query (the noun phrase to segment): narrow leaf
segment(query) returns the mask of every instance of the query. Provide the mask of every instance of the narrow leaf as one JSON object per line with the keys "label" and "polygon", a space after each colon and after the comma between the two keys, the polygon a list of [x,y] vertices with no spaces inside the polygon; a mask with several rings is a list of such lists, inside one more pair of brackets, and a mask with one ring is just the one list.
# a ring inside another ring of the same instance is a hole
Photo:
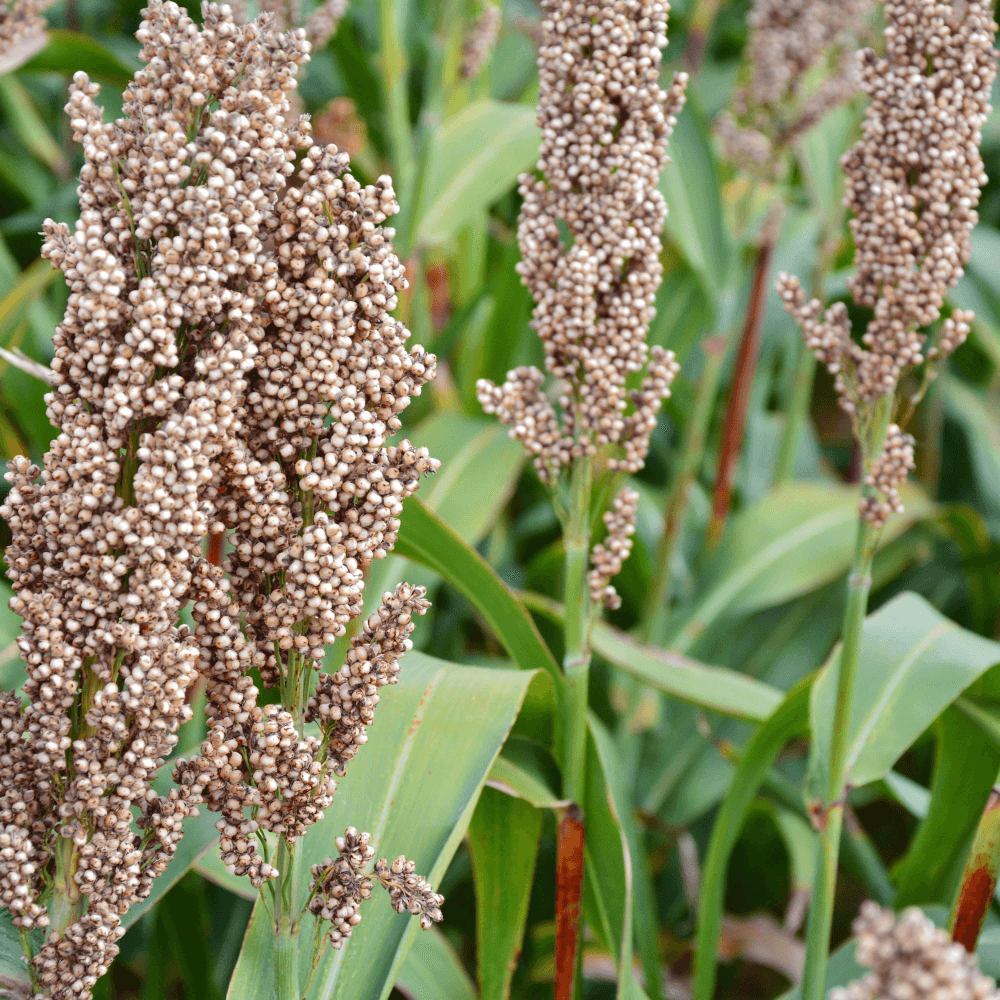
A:
{"label": "narrow leaf", "polygon": [[476,1000],[476,992],[470,979],[453,948],[441,933],[434,929],[425,933],[418,934],[402,966],[395,988],[410,1000]]}
{"label": "narrow leaf", "polygon": [[126,62],[92,37],[76,32],[59,29],[50,29],[48,44],[36,55],[21,67],[20,73],[60,71],[68,74],[81,70],[87,73],[91,78],[123,89],[131,81],[137,66]]}
{"label": "narrow leaf", "polygon": [[[687,653],[705,630],[724,615],[728,618],[744,616],[816,589],[844,574],[850,566],[855,542],[859,496],[857,489],[812,482],[787,483],[733,518],[718,553],[708,568],[700,597],[669,646]],[[904,514],[891,517],[879,540],[883,547],[933,508],[920,489],[911,485],[900,490],[906,509]]]}
{"label": "narrow leaf", "polygon": [[[962,691],[993,665],[1000,663],[1000,645],[958,627],[917,594],[902,594],[864,621],[858,661],[863,665],[855,681],[845,758],[847,781],[855,787],[884,777],[900,756]],[[826,786],[825,762],[829,759],[840,651],[838,647],[820,674],[813,689],[810,711],[813,740],[810,756],[810,786],[815,789]]]}
{"label": "narrow leaf", "polygon": [[480,796],[468,833],[476,901],[477,966],[481,1000],[506,1000],[510,995],[511,982],[520,956],[530,899],[543,815],[540,810],[523,801],[486,787]]}
{"label": "narrow leaf", "polygon": [[446,243],[469,221],[485,209],[516,183],[519,174],[531,167],[538,154],[540,134],[535,122],[535,110],[527,105],[508,104],[493,100],[480,100],[467,106],[443,124],[434,140],[423,210],[417,227],[418,243],[425,245]]}
{"label": "narrow leaf", "polygon": [[985,800],[1000,768],[1000,745],[966,718],[954,707],[944,712],[936,724],[937,742],[934,769],[927,812],[911,843],[907,854],[894,871],[898,889],[897,902],[900,907],[949,899]]}
{"label": "narrow leaf", "polygon": [[[597,621],[592,631],[592,649],[610,663],[655,688],[683,701],[730,716],[760,722],[768,719],[783,698],[783,692],[754,678],[728,669],[706,665],[676,652],[643,645],[606,623]],[[557,621],[562,621],[563,609],[561,604],[536,593],[522,592],[519,596],[526,606]]]}
{"label": "narrow leaf", "polygon": [[465,543],[442,521],[413,497],[404,501],[404,511],[395,552],[432,569],[469,599],[516,663],[523,669],[543,669],[553,677],[557,692],[561,690],[561,673],[530,616],[511,591],[479,554]]}

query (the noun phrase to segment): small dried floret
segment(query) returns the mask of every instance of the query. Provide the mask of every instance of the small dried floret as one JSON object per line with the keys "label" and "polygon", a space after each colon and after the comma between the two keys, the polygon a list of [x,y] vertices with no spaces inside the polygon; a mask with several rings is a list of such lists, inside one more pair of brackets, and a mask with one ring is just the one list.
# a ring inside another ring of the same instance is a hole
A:
{"label": "small dried floret", "polygon": [[330,921],[329,940],[334,949],[340,949],[353,930],[361,921],[360,907],[362,902],[370,897],[375,880],[389,891],[391,902],[396,911],[420,916],[421,927],[428,929],[432,923],[442,919],[441,907],[445,898],[434,892],[425,879],[415,873],[415,865],[401,855],[390,866],[381,858],[369,873],[364,870],[374,856],[374,849],[370,845],[371,834],[349,827],[336,843],[339,853],[338,859],[327,858],[321,863],[312,865],[309,910],[320,919]]}
{"label": "small dried floret", "polygon": [[883,526],[892,512],[902,513],[904,509],[898,490],[914,467],[914,439],[909,435],[903,433],[897,425],[893,424],[889,426],[882,452],[877,458],[865,480],[866,486],[879,492],[881,497],[867,497],[860,502],[860,513],[877,529]]}
{"label": "small dried floret", "polygon": [[47,41],[47,23],[40,13],[52,4],[54,0],[0,0],[0,73],[11,72],[30,59]]}
{"label": "small dried floret", "polygon": [[604,603],[611,610],[620,607],[621,599],[609,581],[619,573],[632,548],[632,541],[638,509],[639,494],[631,487],[624,487],[615,499],[612,509],[604,513],[603,517],[608,533],[605,541],[594,546],[591,553],[591,570],[588,577],[592,601],[596,604]]}

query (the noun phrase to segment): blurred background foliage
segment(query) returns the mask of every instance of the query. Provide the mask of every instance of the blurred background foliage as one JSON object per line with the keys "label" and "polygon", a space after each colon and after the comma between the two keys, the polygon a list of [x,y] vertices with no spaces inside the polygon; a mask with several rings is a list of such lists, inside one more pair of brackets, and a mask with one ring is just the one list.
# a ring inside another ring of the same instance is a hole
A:
{"label": "blurred background foliage", "polygon": [[[709,349],[723,357],[704,444],[696,456],[691,501],[673,558],[666,645],[786,691],[824,662],[837,638],[855,520],[857,461],[850,429],[824,370],[816,372],[809,418],[786,482],[773,486],[801,348],[795,325],[769,291],[730,524],[715,549],[705,543],[720,438],[760,223],[775,197],[786,205],[772,271],[812,274],[831,213],[836,219],[825,296],[844,299],[852,247],[839,214],[839,156],[858,134],[862,102],[834,111],[795,151],[784,176],[768,183],[747,176],[723,158],[712,127],[740,79],[749,1],[676,0],[664,70],[694,68],[661,186],[671,210],[664,239],[664,278],[649,339],[675,351],[682,367],[637,485],[642,495],[636,548],[616,584],[624,604],[610,619],[625,633],[639,625],[650,590],[668,497]],[[420,497],[513,588],[559,600],[560,529],[547,495],[499,424],[482,416],[475,398],[476,381],[543,358],[529,323],[532,304],[516,273],[517,175],[535,162],[538,7],[530,0],[505,0],[498,42],[479,75],[468,81],[458,74],[462,40],[481,11],[477,0],[353,0],[335,37],[307,66],[299,92],[318,139],[347,149],[360,180],[391,173],[401,207],[395,243],[412,280],[400,312],[418,340],[442,359],[437,381],[407,412],[407,434],[444,462]],[[982,141],[988,174],[971,264],[950,301],[978,312],[974,332],[922,403],[910,427],[917,440],[917,468],[906,505],[876,562],[872,611],[904,591],[913,591],[968,630],[995,639],[1000,621],[1000,122],[995,114]],[[101,82],[106,121],[121,115],[121,91],[136,66],[141,0],[65,0],[49,9],[50,44],[19,69],[0,76],[0,347],[46,364],[67,293],[59,274],[38,258],[43,218],[73,223],[77,212],[75,175],[82,161],[63,111],[68,78],[80,68]],[[688,997],[700,869],[718,807],[753,726],[703,711],[632,682],[618,667],[633,655],[609,632],[598,648],[590,707],[618,746],[652,880],[648,903],[665,997]],[[447,898],[441,934],[421,936],[396,984],[398,993],[423,1000],[479,996],[501,996],[506,984],[488,983],[490,860],[504,859],[503,877],[535,883],[513,923],[527,927],[510,988],[516,998],[552,995],[555,826],[553,811],[503,795],[503,773],[545,773],[554,766],[529,726],[511,736],[439,888]],[[1000,752],[988,726],[1000,679],[988,672],[972,693],[972,708],[947,710],[910,748],[887,778],[853,793],[859,850],[846,859],[838,896],[834,936],[842,941],[863,897],[948,903],[981,802],[952,803],[953,837],[932,889],[916,888],[926,869],[916,833],[928,811],[933,775],[975,785],[969,768],[995,774]],[[800,910],[812,876],[812,843],[795,788],[805,773],[806,745],[788,746],[742,828],[729,864],[717,997],[767,999],[787,991],[801,968]],[[112,973],[96,989],[100,998],[222,998],[237,959],[253,903],[214,861],[211,821],[189,846],[193,865],[134,920]],[[373,569],[370,596],[402,577],[433,588],[434,607],[415,632],[417,648],[452,662],[496,667],[506,654],[469,600],[428,570],[395,555]],[[53,432],[44,413],[43,382],[0,360],[0,454],[42,457]],[[589,998],[615,996],[614,958],[592,937],[585,959]],[[2,684],[17,686],[16,624],[2,602]],[[539,630],[556,652],[562,640],[535,598]],[[204,724],[196,717],[180,749],[193,747]],[[490,839],[504,823],[528,836]]]}

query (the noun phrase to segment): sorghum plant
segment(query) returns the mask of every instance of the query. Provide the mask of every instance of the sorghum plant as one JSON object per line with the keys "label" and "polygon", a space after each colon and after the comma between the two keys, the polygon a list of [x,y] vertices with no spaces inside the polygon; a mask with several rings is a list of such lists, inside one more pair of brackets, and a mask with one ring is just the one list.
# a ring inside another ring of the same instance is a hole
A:
{"label": "sorghum plant", "polygon": [[[217,812],[223,861],[258,887],[272,880],[279,997],[298,1000],[296,930],[308,902],[295,897],[295,843],[331,802],[338,777],[364,740],[382,686],[394,683],[417,616],[428,606],[423,589],[401,584],[366,621],[340,671],[314,677],[329,646],[361,612],[365,569],[394,545],[402,502],[439,463],[406,441],[388,445],[411,398],[435,372],[434,356],[404,349],[408,331],[389,315],[406,281],[384,222],[398,210],[388,176],[365,188],[347,172],[347,154],[312,145],[308,118],[292,114],[288,98],[310,49],[303,30],[280,33],[267,13],[241,26],[228,7],[205,3],[201,29],[175,3],[152,3],[137,34],[144,64],[124,94],[124,118],[105,125],[94,84],[77,73],[67,109],[84,154],[77,228],[46,221],[43,255],[64,271],[72,293],[57,331],[48,417],[60,430],[40,470],[23,458],[13,461],[4,513],[13,533],[7,556],[23,628],[18,644],[28,672],[24,698],[3,694],[4,767],[0,776],[0,897],[20,928],[49,927],[47,940],[31,961],[38,996],[85,997],[114,957],[124,911],[144,897],[175,851],[183,821],[200,803]],[[199,678],[206,686],[209,734],[196,758],[174,763],[175,788],[160,796],[150,785],[191,713],[187,699]],[[440,920],[440,899],[403,858],[373,869],[397,909]],[[342,910],[365,897],[333,892],[324,868],[315,877],[335,946],[360,916]],[[258,705],[258,682],[280,689],[281,704]],[[354,861],[358,836],[350,830],[341,855],[366,884]],[[187,604],[195,630],[178,621]]]}
{"label": "sorghum plant", "polygon": [[985,2],[950,3],[887,0],[886,56],[879,58],[870,49],[861,53],[862,88],[870,98],[861,141],[842,158],[855,247],[855,272],[847,283],[857,305],[874,311],[859,344],[852,339],[849,313],[840,302],[823,313],[819,300],[807,301],[796,279],[782,273],[778,280],[779,293],[799,324],[807,345],[834,375],[842,409],[851,415],[862,451],[865,474],[855,555],[849,579],[831,757],[824,799],[816,805],[816,822],[821,834],[818,881],[810,917],[803,997],[812,1000],[822,998],[843,812],[847,761],[845,747],[858,661],[858,645],[871,582],[872,560],[879,534],[891,510],[902,508],[897,491],[913,465],[913,445],[901,428],[923,389],[903,389],[901,381],[911,369],[923,365],[921,387],[934,375],[934,367],[966,338],[973,314],[958,310],[942,321],[936,337],[927,331],[940,321],[946,291],[957,283],[971,254],[969,236],[976,223],[980,190],[986,180],[979,148],[997,64],[993,41],[997,28]]}
{"label": "sorghum plant", "polygon": [[[659,410],[678,368],[671,352],[645,343],[662,269],[659,260],[666,205],[656,185],[666,160],[666,143],[684,99],[685,74],[677,74],[668,93],[659,88],[661,50],[666,43],[667,4],[661,0],[622,0],[608,5],[546,0],[538,62],[540,85],[537,119],[543,138],[536,173],[521,176],[519,190],[524,200],[518,224],[519,274],[535,300],[532,325],[542,342],[553,390],[546,389],[546,376],[534,366],[511,370],[502,386],[481,380],[477,395],[486,412],[495,413],[532,456],[539,478],[550,487],[562,522],[564,548],[564,710],[561,753],[564,797],[583,805],[591,627],[602,606],[616,607],[620,602],[611,582],[631,550],[638,496],[629,485],[620,488],[612,510],[603,514],[609,537],[592,546],[591,527],[595,479],[603,474],[634,473],[642,469]],[[641,385],[630,391],[627,380],[642,373]]]}

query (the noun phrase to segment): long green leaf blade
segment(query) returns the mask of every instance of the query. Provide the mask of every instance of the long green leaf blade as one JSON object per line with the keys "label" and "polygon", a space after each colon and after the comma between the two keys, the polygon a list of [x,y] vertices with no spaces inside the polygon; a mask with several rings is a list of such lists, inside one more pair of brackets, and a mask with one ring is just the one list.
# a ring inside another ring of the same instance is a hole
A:
{"label": "long green leaf blade", "polygon": [[551,675],[559,688],[561,681],[560,671],[530,616],[511,591],[479,554],[464,542],[445,524],[412,496],[405,501],[399,536],[395,549],[397,553],[432,569],[469,599],[516,663],[523,669],[543,669]]}

